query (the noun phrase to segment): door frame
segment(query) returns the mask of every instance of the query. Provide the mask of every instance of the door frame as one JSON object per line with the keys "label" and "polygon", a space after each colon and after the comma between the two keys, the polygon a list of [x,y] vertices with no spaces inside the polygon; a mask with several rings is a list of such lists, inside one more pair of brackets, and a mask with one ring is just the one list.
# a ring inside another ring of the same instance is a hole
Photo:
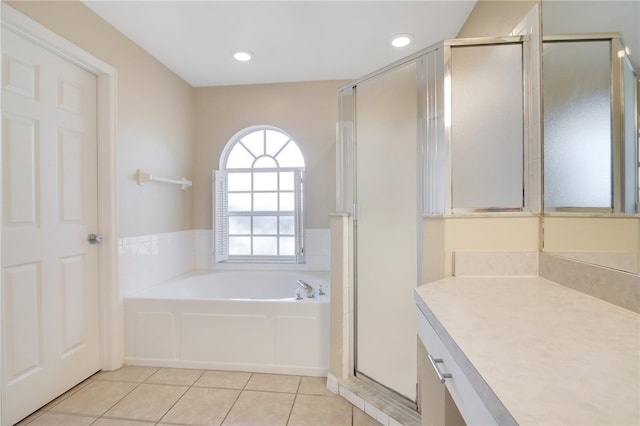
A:
{"label": "door frame", "polygon": [[[100,369],[111,370],[121,367],[124,357],[124,325],[122,299],[119,293],[118,278],[118,248],[116,195],[117,191],[116,170],[117,104],[117,73],[116,69],[4,3],[0,3],[0,19],[2,27],[13,32],[44,49],[95,75],[97,79],[97,168],[98,228],[96,232],[103,235],[104,241],[98,248],[99,314],[100,328]],[[0,338],[0,356],[3,352],[3,338]],[[4,326],[0,314],[0,337]],[[2,217],[2,200],[0,196],[0,220]],[[0,398],[0,420],[2,417],[2,398]],[[0,308],[2,305],[2,292],[0,292]],[[2,255],[0,247],[0,260]],[[0,120],[0,132],[2,124]]]}

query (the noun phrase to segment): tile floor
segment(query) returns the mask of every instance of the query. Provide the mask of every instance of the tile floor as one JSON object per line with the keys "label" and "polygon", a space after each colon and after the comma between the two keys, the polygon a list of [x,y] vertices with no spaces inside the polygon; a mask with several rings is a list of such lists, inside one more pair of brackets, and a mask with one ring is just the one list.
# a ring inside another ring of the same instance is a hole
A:
{"label": "tile floor", "polygon": [[113,372],[99,372],[20,422],[19,426],[58,426],[92,425],[101,426],[187,425],[280,425],[339,426],[346,425],[361,426],[378,425],[375,420],[347,401],[329,392],[325,386],[326,378],[238,372],[126,366]]}

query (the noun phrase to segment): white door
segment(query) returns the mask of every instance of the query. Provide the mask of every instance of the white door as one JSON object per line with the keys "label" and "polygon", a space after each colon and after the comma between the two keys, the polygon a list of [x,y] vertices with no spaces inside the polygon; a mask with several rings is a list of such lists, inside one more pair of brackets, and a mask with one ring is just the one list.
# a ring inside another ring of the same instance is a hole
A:
{"label": "white door", "polygon": [[416,323],[413,290],[418,284],[418,241],[417,139],[417,64],[413,62],[359,84],[356,90],[356,187],[357,219],[355,223],[356,239],[356,375],[368,377],[412,401],[416,401],[417,363]]}
{"label": "white door", "polygon": [[3,359],[2,372],[3,424],[13,424],[95,372],[99,369],[99,320],[97,258],[97,247],[89,244],[86,235],[97,231],[96,77],[7,30],[2,29],[2,271]]}

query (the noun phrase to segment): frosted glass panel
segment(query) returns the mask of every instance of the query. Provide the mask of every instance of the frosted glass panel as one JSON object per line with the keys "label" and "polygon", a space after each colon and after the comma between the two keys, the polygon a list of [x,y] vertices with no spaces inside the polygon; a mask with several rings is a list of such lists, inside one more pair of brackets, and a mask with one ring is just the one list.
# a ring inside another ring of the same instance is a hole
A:
{"label": "frosted glass panel", "polygon": [[281,193],[280,196],[280,211],[293,211],[294,209],[294,194],[292,193]]}
{"label": "frosted glass panel", "polygon": [[236,168],[250,168],[252,164],[255,159],[243,145],[237,143],[234,147],[228,157],[226,163],[225,168],[229,169]]}
{"label": "frosted glass panel", "polygon": [[456,47],[451,49],[451,79],[452,101],[451,143],[452,155],[452,208],[523,208],[523,140],[524,134],[523,99],[522,49],[520,44]]}
{"label": "frosted glass panel", "polygon": [[294,173],[292,172],[281,172],[280,175],[280,190],[294,190]]}
{"label": "frosted glass panel", "polygon": [[228,191],[251,191],[251,173],[228,173]]}
{"label": "frosted glass panel", "polygon": [[346,88],[338,92],[339,106],[339,114],[340,120],[338,130],[338,135],[336,149],[336,180],[337,184],[336,199],[336,211],[353,213],[352,209],[354,204],[353,193],[353,158],[354,105],[354,92],[353,88]]}
{"label": "frosted glass panel", "polygon": [[280,217],[280,234],[294,235],[295,228],[294,223],[294,217],[292,216],[283,216],[285,217]]}
{"label": "frosted glass panel", "polygon": [[254,237],[254,255],[277,255],[277,237]]}
{"label": "frosted glass panel", "polygon": [[546,209],[567,207],[592,208],[612,208],[611,129],[611,80],[609,41],[586,41],[578,42],[544,43],[543,52],[544,146],[544,204]]}
{"label": "frosted glass panel", "polygon": [[276,211],[278,208],[278,193],[254,193],[254,211]]}
{"label": "frosted glass panel", "polygon": [[265,154],[264,149],[264,131],[257,131],[249,134],[243,137],[241,141],[253,155],[257,157]]}
{"label": "frosted glass panel", "polygon": [[280,239],[280,254],[283,255],[295,255],[295,239],[292,237],[283,237],[281,238]]}
{"label": "frosted glass panel", "polygon": [[265,172],[261,173],[254,173],[254,191],[262,191],[267,190],[274,191],[278,189],[277,178],[278,175],[277,172]]}
{"label": "frosted glass panel", "polygon": [[251,194],[247,193],[242,193],[238,194],[230,193],[228,196],[229,211],[251,211]]}
{"label": "frosted glass panel", "polygon": [[277,217],[265,216],[257,216],[253,218],[254,224],[254,234],[277,234]]}
{"label": "frosted glass panel", "polygon": [[441,48],[424,55],[422,63],[424,79],[423,84],[424,95],[421,114],[421,124],[424,136],[421,140],[423,144],[424,162],[422,169],[424,194],[423,199],[423,214],[443,214],[445,210],[445,166],[446,162],[445,155],[444,134],[445,130],[444,121],[444,80],[443,49]]}
{"label": "frosted glass panel", "polygon": [[251,255],[251,237],[229,237],[229,255]]}
{"label": "frosted glass panel", "polygon": [[293,143],[287,143],[284,147],[279,153],[276,157],[280,167],[304,167],[304,160],[302,155],[298,147]]}
{"label": "frosted glass panel", "polygon": [[279,166],[278,165],[272,157],[264,156],[258,158],[253,164],[254,169],[255,168],[276,168]]}
{"label": "frosted glass panel", "polygon": [[411,400],[415,398],[417,372],[415,314],[415,304],[412,295],[418,281],[418,217],[417,132],[418,126],[417,67],[414,61],[359,84],[356,90],[356,137],[355,150],[357,179],[355,195],[358,213],[355,229],[356,239],[356,312],[356,374],[362,374],[390,388]]}
{"label": "frosted glass panel", "polygon": [[288,136],[280,132],[270,130],[266,130],[266,138],[267,142],[266,147],[266,153],[271,156],[275,156],[282,147],[290,140]]}
{"label": "frosted glass panel", "polygon": [[251,232],[251,217],[231,216],[229,219],[229,234],[244,234],[249,235]]}

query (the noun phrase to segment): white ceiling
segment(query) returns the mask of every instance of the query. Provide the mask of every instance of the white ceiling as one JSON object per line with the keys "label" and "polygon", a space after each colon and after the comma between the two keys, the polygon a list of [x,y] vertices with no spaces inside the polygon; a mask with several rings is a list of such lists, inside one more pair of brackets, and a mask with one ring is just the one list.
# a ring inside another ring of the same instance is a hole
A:
{"label": "white ceiling", "polygon": [[[193,86],[210,86],[343,79],[356,79],[392,62],[446,38],[455,37],[475,4],[475,0],[443,1],[237,1],[83,1],[87,6],[186,81]],[[391,35],[408,32],[414,36],[414,42],[405,48],[395,48],[390,45]],[[244,63],[237,62],[231,56],[236,50],[249,50],[255,55],[254,60]]]}

